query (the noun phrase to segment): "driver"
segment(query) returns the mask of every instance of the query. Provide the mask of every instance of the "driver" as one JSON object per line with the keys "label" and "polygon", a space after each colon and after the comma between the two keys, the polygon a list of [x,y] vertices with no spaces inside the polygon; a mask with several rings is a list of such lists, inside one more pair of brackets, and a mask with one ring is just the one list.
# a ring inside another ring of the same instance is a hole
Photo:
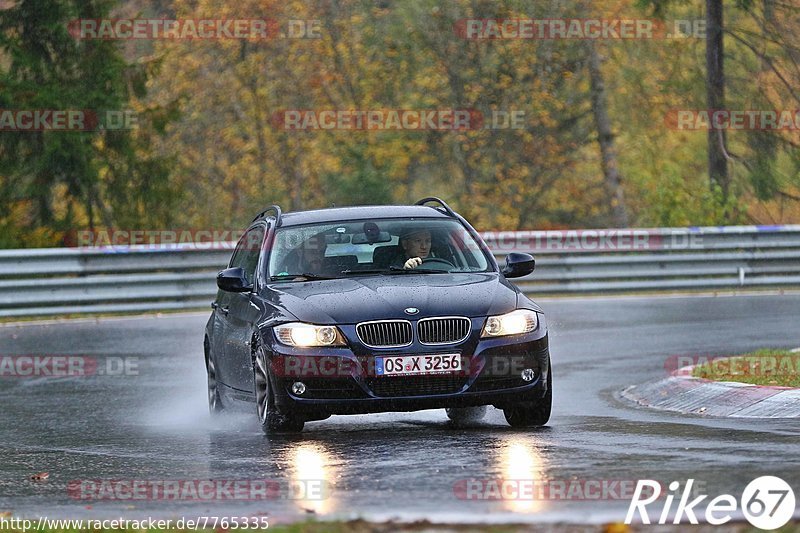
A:
{"label": "driver", "polygon": [[398,256],[393,262],[394,266],[401,266],[405,269],[412,269],[421,265],[424,259],[429,257],[431,252],[431,243],[432,239],[430,230],[425,229],[408,230],[402,234],[399,241],[403,252],[403,256]]}

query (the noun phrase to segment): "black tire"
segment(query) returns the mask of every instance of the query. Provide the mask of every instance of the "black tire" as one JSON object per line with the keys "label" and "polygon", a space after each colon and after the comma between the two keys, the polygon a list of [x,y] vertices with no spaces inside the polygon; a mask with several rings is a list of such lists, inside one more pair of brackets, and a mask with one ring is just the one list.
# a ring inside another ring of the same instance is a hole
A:
{"label": "black tire", "polygon": [[547,390],[545,394],[541,399],[535,400],[521,401],[504,409],[503,410],[505,418],[509,425],[516,428],[544,426],[550,419],[552,407],[552,368],[549,364],[548,358],[548,367]]}
{"label": "black tire", "polygon": [[209,412],[213,416],[219,415],[225,408],[222,401],[217,380],[216,367],[213,356],[209,354],[206,359],[207,375],[207,383]]}
{"label": "black tire", "polygon": [[480,422],[485,416],[488,410],[487,406],[478,406],[476,407],[448,408],[445,409],[447,415],[450,420],[458,424],[467,424]]}
{"label": "black tire", "polygon": [[288,432],[301,432],[304,426],[304,421],[287,413],[280,413],[275,404],[271,378],[265,350],[262,343],[258,340],[254,360],[254,380],[257,414],[259,422],[265,434],[270,434]]}

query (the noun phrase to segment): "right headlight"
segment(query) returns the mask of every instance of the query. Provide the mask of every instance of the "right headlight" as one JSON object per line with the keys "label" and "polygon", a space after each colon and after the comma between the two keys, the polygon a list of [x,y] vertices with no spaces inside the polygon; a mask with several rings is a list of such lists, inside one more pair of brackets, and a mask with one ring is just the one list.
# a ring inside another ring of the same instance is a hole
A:
{"label": "right headlight", "polygon": [[503,315],[492,316],[488,317],[481,334],[482,338],[524,334],[535,330],[538,326],[538,318],[536,312],[528,310],[520,309]]}
{"label": "right headlight", "polygon": [[336,326],[319,326],[310,324],[294,322],[273,327],[277,338],[282,343],[289,346],[306,347],[335,346],[345,346],[346,344],[343,337]]}

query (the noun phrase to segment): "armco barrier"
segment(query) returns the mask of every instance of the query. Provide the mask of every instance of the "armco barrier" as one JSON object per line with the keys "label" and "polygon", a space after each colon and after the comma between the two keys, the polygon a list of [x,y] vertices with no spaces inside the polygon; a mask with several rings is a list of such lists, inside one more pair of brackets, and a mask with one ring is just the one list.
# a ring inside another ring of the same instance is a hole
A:
{"label": "armco barrier", "polygon": [[[615,230],[578,230],[511,232],[484,232],[484,237],[501,264],[508,252],[532,252],[537,258],[536,272],[514,282],[530,295],[580,293],[674,290],[721,290],[751,287],[800,287],[800,225],[789,226],[754,226]],[[151,311],[206,308],[216,295],[215,273],[226,266],[233,247],[229,245],[215,249],[199,249],[186,246],[40,249],[0,251],[0,317]]]}

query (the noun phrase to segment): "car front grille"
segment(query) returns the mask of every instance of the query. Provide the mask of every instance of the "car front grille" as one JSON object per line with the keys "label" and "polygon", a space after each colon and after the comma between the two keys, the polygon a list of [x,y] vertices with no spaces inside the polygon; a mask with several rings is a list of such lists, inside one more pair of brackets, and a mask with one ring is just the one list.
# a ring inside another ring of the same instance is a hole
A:
{"label": "car front grille", "polygon": [[356,330],[358,336],[362,343],[370,347],[400,347],[410,345],[412,341],[412,327],[410,322],[405,320],[388,320],[384,321],[363,322],[357,325]]}
{"label": "car front grille", "polygon": [[367,381],[368,386],[377,397],[398,397],[449,394],[460,392],[466,383],[467,378],[462,375],[430,375],[428,376],[390,377],[375,378]]}
{"label": "car front grille", "polygon": [[419,341],[423,344],[429,345],[452,344],[464,341],[469,335],[471,327],[471,323],[469,319],[464,317],[443,317],[439,318],[431,318],[421,319],[417,325]]}

